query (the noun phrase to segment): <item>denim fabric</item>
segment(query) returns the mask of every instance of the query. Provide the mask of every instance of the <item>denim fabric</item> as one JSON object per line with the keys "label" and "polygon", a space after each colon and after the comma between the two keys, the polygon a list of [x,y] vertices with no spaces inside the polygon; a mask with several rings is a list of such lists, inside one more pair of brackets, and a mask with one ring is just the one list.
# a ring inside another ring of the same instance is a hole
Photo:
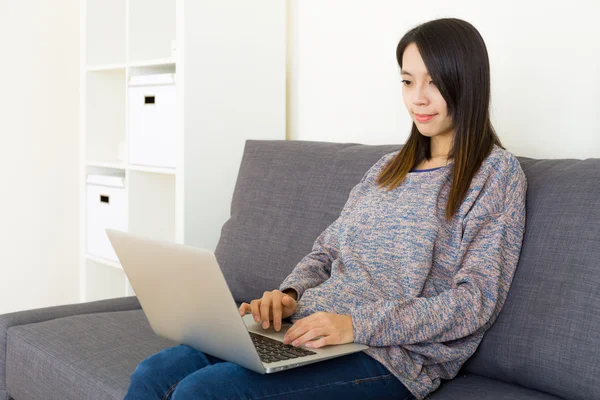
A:
{"label": "denim fabric", "polygon": [[237,365],[206,354],[184,345],[179,345],[156,353],[140,363],[132,375],[129,388],[125,400],[245,399],[330,399],[338,397],[345,399],[397,399],[402,400],[415,399],[408,389],[379,362],[360,352],[273,374],[262,375]]}

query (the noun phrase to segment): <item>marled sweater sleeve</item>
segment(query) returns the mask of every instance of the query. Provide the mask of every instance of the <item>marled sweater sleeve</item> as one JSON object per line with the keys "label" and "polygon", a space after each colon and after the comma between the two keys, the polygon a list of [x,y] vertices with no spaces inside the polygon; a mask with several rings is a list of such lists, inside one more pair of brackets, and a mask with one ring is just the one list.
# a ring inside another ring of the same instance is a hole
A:
{"label": "marled sweater sleeve", "polygon": [[298,293],[297,299],[299,300],[305,290],[318,285],[325,281],[330,277],[332,261],[336,258],[336,254],[338,250],[336,237],[337,231],[338,218],[320,234],[314,243],[312,251],[301,260],[281,284],[279,290],[283,291],[292,288]]}
{"label": "marled sweater sleeve", "polygon": [[351,313],[354,329],[354,342],[377,347],[432,342],[444,342],[466,337],[480,330],[485,331],[493,324],[505,301],[519,259],[525,225],[525,200],[527,184],[525,176],[520,174],[513,177],[512,182],[505,187],[504,210],[500,213],[495,213],[464,219],[463,237],[460,248],[463,260],[452,280],[452,288],[431,297],[417,297],[395,301],[381,300],[354,309]]}
{"label": "marled sweater sleeve", "polygon": [[368,179],[374,179],[378,172],[387,161],[391,159],[390,154],[387,154],[379,159],[363,176],[360,182],[353,187],[339,217],[318,236],[313,245],[311,252],[302,259],[280,285],[279,290],[294,289],[298,294],[297,299],[299,300],[305,290],[319,285],[330,278],[332,261],[339,257],[338,229],[343,215],[351,209],[361,195],[366,183]]}

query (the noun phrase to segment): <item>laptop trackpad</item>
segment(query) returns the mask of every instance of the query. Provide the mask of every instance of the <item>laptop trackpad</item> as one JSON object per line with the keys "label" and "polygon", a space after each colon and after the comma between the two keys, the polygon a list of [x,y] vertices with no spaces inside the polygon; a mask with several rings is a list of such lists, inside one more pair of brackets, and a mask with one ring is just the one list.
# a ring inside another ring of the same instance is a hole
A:
{"label": "laptop trackpad", "polygon": [[275,330],[272,323],[270,325],[267,329],[262,328],[261,324],[255,322],[251,314],[246,314],[243,318],[245,324],[249,332],[253,332],[282,342],[286,332],[292,325],[291,323],[285,322],[282,323],[282,327],[279,332]]}

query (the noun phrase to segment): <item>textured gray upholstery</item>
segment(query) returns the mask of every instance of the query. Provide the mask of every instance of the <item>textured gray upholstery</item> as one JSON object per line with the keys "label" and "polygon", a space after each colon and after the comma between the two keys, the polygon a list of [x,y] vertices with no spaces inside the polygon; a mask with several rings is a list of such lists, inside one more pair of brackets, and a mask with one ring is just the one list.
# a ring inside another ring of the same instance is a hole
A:
{"label": "textured gray upholstery", "polygon": [[80,315],[10,328],[8,335],[7,372],[7,390],[15,399],[34,400],[62,399],[67,400],[98,399],[114,400],[123,398],[128,387],[130,375],[142,360],[158,351],[177,344],[156,336],[150,327],[142,310],[126,311]]}
{"label": "textured gray upholstery", "polygon": [[44,308],[0,315],[0,400],[7,400],[6,384],[6,364],[7,342],[8,329],[14,326],[23,325],[76,315],[113,311],[140,309],[140,305],[136,297],[127,297],[108,300]]}
{"label": "textured gray upholstery", "polygon": [[446,382],[428,397],[432,400],[523,400],[557,400],[562,398],[542,392],[530,389],[517,385],[508,383],[485,377],[469,374],[460,374],[451,381]]}

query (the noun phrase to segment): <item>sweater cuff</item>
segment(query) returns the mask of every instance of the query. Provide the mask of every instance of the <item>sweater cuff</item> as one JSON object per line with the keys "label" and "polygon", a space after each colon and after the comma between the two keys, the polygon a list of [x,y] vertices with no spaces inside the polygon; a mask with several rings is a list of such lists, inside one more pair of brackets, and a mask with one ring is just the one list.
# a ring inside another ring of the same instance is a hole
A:
{"label": "sweater cuff", "polygon": [[371,337],[371,331],[372,329],[369,325],[369,315],[365,315],[364,311],[360,309],[354,309],[350,311],[351,319],[352,317],[353,335],[353,342],[359,344],[363,344],[368,345],[370,341]]}
{"label": "sweater cuff", "polygon": [[283,292],[288,289],[292,289],[296,291],[297,295],[296,301],[298,302],[300,299],[303,293],[303,290],[299,287],[295,285],[291,285],[287,284],[285,285],[281,285],[279,289],[282,293]]}

